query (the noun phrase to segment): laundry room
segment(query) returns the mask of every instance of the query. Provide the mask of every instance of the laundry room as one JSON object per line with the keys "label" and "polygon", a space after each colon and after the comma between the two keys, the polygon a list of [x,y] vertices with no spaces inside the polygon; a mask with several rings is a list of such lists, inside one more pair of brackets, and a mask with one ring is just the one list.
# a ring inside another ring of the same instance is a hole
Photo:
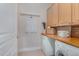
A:
{"label": "laundry room", "polygon": [[16,2],[18,3],[0,3],[0,56],[79,56],[79,3],[53,3],[53,2],[51,3],[47,2],[49,3],[20,3]]}

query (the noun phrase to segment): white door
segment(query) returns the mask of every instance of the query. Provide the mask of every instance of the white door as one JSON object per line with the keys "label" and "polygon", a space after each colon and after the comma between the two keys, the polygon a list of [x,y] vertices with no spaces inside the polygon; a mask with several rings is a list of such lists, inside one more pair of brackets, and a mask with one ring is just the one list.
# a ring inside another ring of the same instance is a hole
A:
{"label": "white door", "polygon": [[[41,32],[42,30],[41,21],[40,17],[34,16],[29,16],[25,15],[23,16],[24,15],[20,16],[19,23],[19,30],[18,28],[19,32],[19,39],[20,37],[19,42],[19,48],[25,50],[30,49],[28,50],[33,49],[39,49],[41,46]],[[35,23],[32,23],[33,22]]]}

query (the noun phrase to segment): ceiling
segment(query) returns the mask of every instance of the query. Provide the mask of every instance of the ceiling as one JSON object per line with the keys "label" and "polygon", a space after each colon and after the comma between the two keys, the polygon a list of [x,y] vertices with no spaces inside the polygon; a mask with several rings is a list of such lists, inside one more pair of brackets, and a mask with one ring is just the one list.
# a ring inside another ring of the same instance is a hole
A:
{"label": "ceiling", "polygon": [[50,3],[20,3],[22,4],[17,4],[19,5],[19,9],[22,13],[24,11],[31,12],[40,12],[45,10],[52,4]]}

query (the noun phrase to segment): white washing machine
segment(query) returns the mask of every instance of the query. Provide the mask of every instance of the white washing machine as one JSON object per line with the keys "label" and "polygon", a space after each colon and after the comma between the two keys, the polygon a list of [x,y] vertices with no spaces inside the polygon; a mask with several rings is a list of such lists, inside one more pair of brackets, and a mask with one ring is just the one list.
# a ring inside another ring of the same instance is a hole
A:
{"label": "white washing machine", "polygon": [[58,56],[79,56],[79,48],[72,46],[62,42],[56,40],[55,43],[55,55]]}
{"label": "white washing machine", "polygon": [[68,52],[64,47],[64,43],[61,42],[56,40],[55,43],[55,56],[68,56]]}
{"label": "white washing machine", "polygon": [[46,56],[54,56],[55,54],[55,40],[51,39],[46,36],[42,35],[42,49]]}

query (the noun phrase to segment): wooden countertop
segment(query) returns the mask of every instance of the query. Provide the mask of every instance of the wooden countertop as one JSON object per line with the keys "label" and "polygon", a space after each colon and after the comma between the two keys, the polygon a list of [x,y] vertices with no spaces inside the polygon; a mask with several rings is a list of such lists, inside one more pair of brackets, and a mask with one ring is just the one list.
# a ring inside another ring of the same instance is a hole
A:
{"label": "wooden countertop", "polygon": [[76,47],[79,48],[79,38],[62,38],[56,35],[54,35],[42,33],[42,35],[44,35],[50,38],[60,41],[65,43]]}

